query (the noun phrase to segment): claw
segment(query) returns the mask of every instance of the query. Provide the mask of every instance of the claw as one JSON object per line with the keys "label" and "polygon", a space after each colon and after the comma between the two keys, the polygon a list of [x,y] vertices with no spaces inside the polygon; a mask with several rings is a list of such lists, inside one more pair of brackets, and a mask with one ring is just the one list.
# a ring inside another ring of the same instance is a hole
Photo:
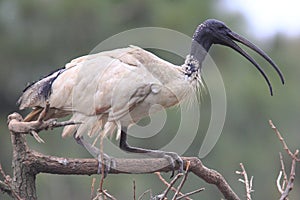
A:
{"label": "claw", "polygon": [[175,174],[175,170],[173,168],[170,178],[171,180],[173,178]]}
{"label": "claw", "polygon": [[83,137],[82,136],[80,137],[76,137],[74,133],[73,137],[77,143],[83,146],[85,145],[82,143]]}
{"label": "claw", "polygon": [[169,162],[172,168],[172,172],[170,178],[173,178],[175,174],[175,166],[174,161],[176,161],[177,162],[179,166],[178,173],[183,173],[184,169],[183,171],[183,161],[181,157],[176,153],[172,152],[164,152],[165,155],[162,157],[165,157]]}
{"label": "claw", "polygon": [[[104,172],[103,170],[104,179],[106,177],[109,172],[110,172],[111,168],[115,167],[116,163],[115,165],[115,160],[107,155],[105,154],[103,154],[103,164],[102,161],[101,154],[99,154],[97,158],[98,162],[98,165],[97,174],[101,174],[103,168]],[[104,168],[103,166],[104,164]]]}
{"label": "claw", "polygon": [[[96,158],[97,158],[98,163],[97,174],[101,174],[102,170],[102,160],[103,161],[104,167],[104,172],[103,170],[104,176],[105,178],[109,172],[111,168],[115,166],[115,160],[110,157],[104,153],[102,154],[101,153],[100,149],[97,148],[84,140],[82,136],[80,137],[76,137],[76,132],[73,136],[77,143],[84,147],[90,154]],[[101,159],[102,155],[103,155],[103,160]]]}

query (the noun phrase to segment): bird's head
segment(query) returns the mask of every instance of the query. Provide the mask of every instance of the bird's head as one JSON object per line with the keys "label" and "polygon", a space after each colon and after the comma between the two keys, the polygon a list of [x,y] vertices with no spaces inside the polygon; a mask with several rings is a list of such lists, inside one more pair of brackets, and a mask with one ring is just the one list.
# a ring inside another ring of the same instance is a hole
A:
{"label": "bird's head", "polygon": [[196,60],[199,64],[200,68],[203,61],[212,44],[216,44],[223,45],[229,47],[233,49],[243,56],[253,64],[259,71],[262,75],[266,81],[269,87],[271,95],[273,94],[271,83],[263,70],[251,56],[238,46],[236,42],[238,42],[248,47],[260,55],[271,64],[271,66],[275,69],[284,85],[284,78],[280,70],[271,58],[263,51],[258,47],[245,38],[234,32],[229,29],[223,22],[213,19],[209,19],[204,22],[198,26],[193,36],[193,37],[190,55],[187,58]]}

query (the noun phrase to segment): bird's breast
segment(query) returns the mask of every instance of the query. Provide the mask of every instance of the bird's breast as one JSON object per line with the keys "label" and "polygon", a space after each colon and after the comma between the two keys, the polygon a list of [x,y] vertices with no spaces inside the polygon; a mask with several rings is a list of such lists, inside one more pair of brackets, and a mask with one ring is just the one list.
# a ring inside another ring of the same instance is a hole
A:
{"label": "bird's breast", "polygon": [[181,81],[184,83],[179,83],[176,85],[169,86],[167,85],[158,85],[154,84],[151,88],[151,92],[142,101],[137,104],[131,109],[128,110],[127,114],[120,118],[122,124],[127,125],[138,122],[141,119],[152,114],[168,108],[179,104],[190,95],[193,91],[192,86],[186,81]]}

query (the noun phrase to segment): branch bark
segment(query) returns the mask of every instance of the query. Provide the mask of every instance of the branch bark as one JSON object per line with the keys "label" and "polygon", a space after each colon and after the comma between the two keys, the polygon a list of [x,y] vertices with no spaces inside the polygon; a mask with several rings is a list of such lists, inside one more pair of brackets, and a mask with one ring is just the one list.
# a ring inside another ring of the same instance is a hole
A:
{"label": "branch bark", "polygon": [[[14,113],[8,117],[8,126],[10,130],[13,149],[13,159],[12,163],[13,167],[13,182],[15,192],[22,198],[28,200],[37,200],[35,183],[36,175],[40,173],[60,174],[69,175],[88,175],[97,174],[98,166],[98,161],[95,159],[87,159],[67,158],[45,155],[30,149],[27,145],[24,134],[28,130],[40,130],[40,126],[46,129],[50,127],[45,125],[48,122],[39,124],[32,122],[23,122],[21,115]],[[167,160],[155,158],[143,159],[123,159],[115,158],[115,167],[110,170],[109,174],[117,174],[121,173],[126,174],[142,174],[158,172],[169,172],[173,170]],[[185,169],[187,164],[190,161],[189,172],[191,172],[208,183],[216,186],[226,199],[236,200],[240,199],[231,188],[222,175],[216,171],[208,168],[203,165],[200,159],[193,157],[182,157]],[[178,164],[175,169],[178,169]]]}

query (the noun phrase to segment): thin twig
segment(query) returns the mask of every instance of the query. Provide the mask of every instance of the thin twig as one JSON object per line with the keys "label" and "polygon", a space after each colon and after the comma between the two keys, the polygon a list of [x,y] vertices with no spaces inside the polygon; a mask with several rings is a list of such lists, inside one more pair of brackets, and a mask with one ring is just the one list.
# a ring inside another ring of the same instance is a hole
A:
{"label": "thin twig", "polygon": [[[103,196],[102,193],[97,193],[96,196],[91,200],[99,200],[99,199],[101,200],[104,199],[100,196]],[[102,199],[100,199],[100,198],[101,198]]]}
{"label": "thin twig", "polygon": [[278,177],[276,181],[277,188],[280,194],[284,193],[283,192],[282,188],[284,187],[284,182],[281,186],[280,181],[283,173],[284,172],[280,171]]}
{"label": "thin twig", "polygon": [[[170,187],[170,183],[169,183],[161,176],[160,172],[155,172],[155,173],[162,182],[171,190],[175,192],[176,192],[176,188],[174,187]],[[188,197],[183,197],[187,200],[192,200],[192,199]],[[183,193],[179,192],[180,195],[185,195]],[[177,177],[178,175],[182,176],[182,174],[178,174]],[[174,180],[176,177],[173,179]]]}
{"label": "thin twig", "polygon": [[[278,130],[272,122],[273,121],[269,120],[269,123],[271,127],[275,132],[278,138],[282,144],[283,146],[283,148],[292,159],[291,172],[290,170],[289,180],[287,177],[287,173],[286,175],[284,164],[282,156],[280,152],[280,156],[281,170],[277,179],[277,188],[281,195],[280,200],[286,200],[291,190],[292,190],[294,185],[295,175],[296,162],[299,162],[300,160],[298,157],[299,150],[297,148],[294,154],[288,147],[284,139]],[[284,179],[282,184],[280,187],[280,181],[282,174],[284,175]]]}
{"label": "thin twig", "polygon": [[115,197],[110,194],[105,190],[102,191],[102,192],[104,195],[105,196],[112,200],[117,200]]}
{"label": "thin twig", "polygon": [[279,139],[283,146],[283,148],[288,154],[291,157],[297,161],[300,161],[300,159],[296,157],[294,157],[294,155],[290,150],[287,145],[284,139],[281,135],[279,131],[273,123],[272,120],[269,120],[269,123],[271,127],[274,131]]}
{"label": "thin twig", "polygon": [[1,174],[5,179],[6,175],[3,169],[1,163],[0,165],[0,172]]}
{"label": "thin twig", "polygon": [[11,188],[3,181],[0,180],[0,191],[5,192],[11,192]]}
{"label": "thin twig", "polygon": [[241,166],[242,171],[236,171],[236,174],[242,175],[245,178],[243,179],[239,179],[239,181],[245,184],[246,194],[246,196],[247,200],[251,200],[252,199],[251,197],[251,193],[255,190],[252,190],[252,186],[253,176],[251,178],[249,183],[249,181],[247,173],[243,164],[244,163],[240,163],[240,168]]}
{"label": "thin twig", "polygon": [[297,149],[293,155],[292,165],[291,167],[290,176],[287,184],[285,189],[282,194],[280,198],[280,200],[286,200],[291,190],[293,189],[295,177],[295,173],[297,158],[299,152],[298,149]]}
{"label": "thin twig", "polygon": [[288,182],[288,178],[286,173],[284,164],[283,157],[280,151],[279,154],[280,160],[282,175],[283,173],[283,181],[281,186],[281,190],[282,188],[286,188],[285,187]]}
{"label": "thin twig", "polygon": [[104,160],[103,143],[103,139],[105,138],[101,137],[100,142],[100,148],[101,164],[101,174],[100,185],[99,187],[100,191],[103,191],[103,187],[105,175],[105,171],[104,173],[105,169]]}
{"label": "thin twig", "polygon": [[49,127],[51,128],[55,128],[62,127],[70,125],[75,125],[82,124],[82,122],[70,121],[72,120],[67,121],[59,122],[55,120],[54,120],[51,125],[53,125]]}
{"label": "thin twig", "polygon": [[177,197],[183,186],[186,181],[188,175],[188,171],[190,166],[190,162],[188,160],[186,167],[186,169],[184,173],[184,176],[176,190],[176,191],[172,199],[172,200],[176,200]]}
{"label": "thin twig", "polygon": [[180,177],[184,175],[181,173],[180,173],[176,175],[170,183],[169,183],[162,178],[160,174],[159,173],[159,177],[160,177],[167,183],[166,185],[168,186],[162,194],[161,196],[160,194],[160,199],[164,200],[166,197],[169,191],[172,190],[176,192],[177,190],[177,189],[173,187],[173,186]]}
{"label": "thin twig", "polygon": [[0,166],[0,172],[4,179],[4,182],[1,181],[1,184],[5,185],[4,184],[8,187],[5,188],[8,189],[11,193],[12,197],[17,199],[18,200],[23,200],[16,192],[13,187],[11,183],[12,183],[12,180],[10,176],[6,175],[3,169],[1,163]]}
{"label": "thin twig", "polygon": [[176,200],[179,200],[187,197],[200,192],[205,190],[205,188],[200,188],[191,192],[186,193],[183,195],[178,197]]}
{"label": "thin twig", "polygon": [[148,192],[150,195],[150,200],[152,197],[152,193],[151,189],[147,189],[149,190],[144,191],[140,196],[138,199],[138,200],[142,200],[142,199]]}
{"label": "thin twig", "polygon": [[93,177],[92,180],[91,188],[90,199],[92,200],[94,197],[93,198],[94,194],[95,184],[96,178]]}
{"label": "thin twig", "polygon": [[135,180],[133,180],[133,200],[136,200],[136,187]]}
{"label": "thin twig", "polygon": [[115,197],[110,194],[105,190],[101,191],[98,191],[97,195],[96,196],[93,200],[104,200],[102,199],[106,200],[107,198],[113,200],[117,200]]}

